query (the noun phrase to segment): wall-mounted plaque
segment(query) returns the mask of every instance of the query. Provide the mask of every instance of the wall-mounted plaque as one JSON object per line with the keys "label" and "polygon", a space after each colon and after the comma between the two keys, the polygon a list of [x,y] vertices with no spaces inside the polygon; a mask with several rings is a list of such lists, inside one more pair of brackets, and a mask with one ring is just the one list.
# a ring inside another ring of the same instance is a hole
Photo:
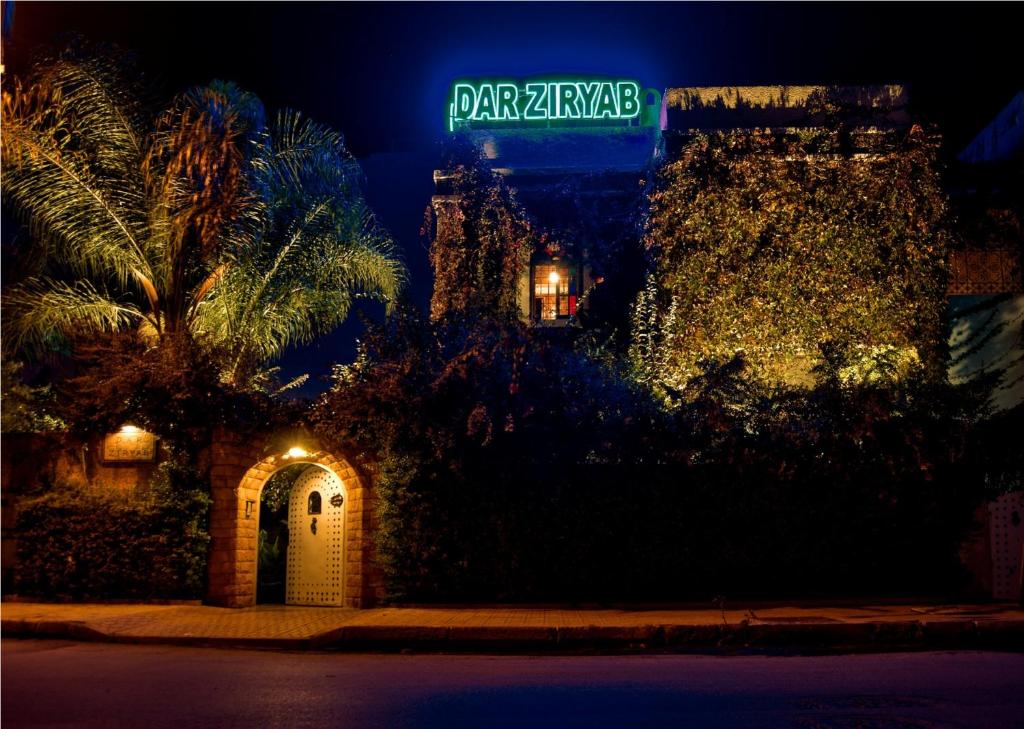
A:
{"label": "wall-mounted plaque", "polygon": [[102,458],[104,462],[113,463],[152,462],[156,461],[156,447],[157,439],[154,434],[142,430],[134,429],[106,435],[103,441]]}

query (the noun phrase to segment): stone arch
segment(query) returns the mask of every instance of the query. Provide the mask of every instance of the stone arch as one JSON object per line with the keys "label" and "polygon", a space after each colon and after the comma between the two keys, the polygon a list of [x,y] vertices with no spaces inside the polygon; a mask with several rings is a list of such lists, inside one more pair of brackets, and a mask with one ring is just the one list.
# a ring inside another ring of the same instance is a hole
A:
{"label": "stone arch", "polygon": [[[227,433],[218,433],[211,450],[211,543],[209,552],[207,602],[227,607],[248,607],[255,604],[260,495],[266,482],[278,469],[297,464],[309,464],[323,468],[340,478],[346,491],[345,576],[345,607],[368,607],[375,603],[381,592],[381,581],[373,559],[374,501],[372,490],[346,458],[321,449],[313,449],[299,453],[272,444],[271,438],[246,441]],[[306,435],[302,439],[307,442],[313,440]]]}

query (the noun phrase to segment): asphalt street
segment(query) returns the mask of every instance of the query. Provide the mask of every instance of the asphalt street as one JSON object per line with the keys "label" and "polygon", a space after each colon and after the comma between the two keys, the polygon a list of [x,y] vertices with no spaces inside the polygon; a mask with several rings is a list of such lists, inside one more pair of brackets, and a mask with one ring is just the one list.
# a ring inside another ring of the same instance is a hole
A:
{"label": "asphalt street", "polygon": [[2,643],[2,723],[4,727],[228,727],[671,727],[782,727],[852,729],[963,727],[1024,727],[1024,654],[979,652],[872,654],[833,656],[714,656],[692,655],[582,656],[373,655],[226,650],[50,641],[8,640]]}

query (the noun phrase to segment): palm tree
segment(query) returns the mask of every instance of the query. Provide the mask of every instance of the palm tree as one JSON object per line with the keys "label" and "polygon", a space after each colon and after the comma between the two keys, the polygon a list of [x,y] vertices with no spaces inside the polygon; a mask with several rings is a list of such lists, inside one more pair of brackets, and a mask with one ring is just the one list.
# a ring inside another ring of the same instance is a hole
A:
{"label": "palm tree", "polygon": [[368,297],[394,302],[404,278],[404,270],[386,233],[379,227],[360,193],[361,169],[346,152],[340,135],[291,111],[281,111],[258,137],[248,174],[259,202],[249,223],[256,223],[245,235],[236,235],[228,253],[230,260],[208,294],[197,302],[193,327],[195,332],[210,333],[232,352],[225,370],[236,382],[279,354],[292,342],[306,342],[343,322],[355,298]]}
{"label": "palm tree", "polygon": [[260,101],[229,83],[215,83],[178,96],[166,110],[155,116],[146,113],[145,92],[125,58],[117,52],[73,49],[36,64],[24,82],[4,91],[2,112],[3,196],[26,222],[33,241],[35,270],[4,294],[5,348],[38,352],[83,334],[136,328],[156,346],[165,336],[181,335],[225,353],[222,376],[239,385],[247,382],[290,344],[308,341],[343,321],[358,296],[393,302],[403,284],[404,269],[389,238],[376,223],[359,192],[359,166],[345,150],[341,136],[288,110],[267,124]]}

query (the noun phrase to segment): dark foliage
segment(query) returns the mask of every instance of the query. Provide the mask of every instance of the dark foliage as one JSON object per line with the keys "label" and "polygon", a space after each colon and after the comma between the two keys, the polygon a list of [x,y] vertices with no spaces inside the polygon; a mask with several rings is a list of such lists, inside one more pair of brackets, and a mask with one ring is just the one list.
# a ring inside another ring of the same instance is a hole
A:
{"label": "dark foliage", "polygon": [[195,599],[203,596],[206,575],[207,531],[209,500],[204,480],[196,472],[166,463],[160,467],[148,497],[141,500],[120,495],[58,486],[20,504],[17,523],[18,549],[14,586],[19,595],[68,598]]}
{"label": "dark foliage", "polygon": [[255,432],[293,421],[297,416],[297,405],[259,393],[238,389],[220,380],[216,349],[199,346],[188,336],[166,337],[159,343],[145,342],[139,335],[128,332],[96,337],[91,343],[81,343],[76,350],[75,372],[57,384],[62,416],[74,425],[76,434],[84,435],[114,432],[125,423],[131,423],[156,434],[185,455],[185,462],[194,463],[200,451],[209,446],[214,428],[226,426],[240,433]]}
{"label": "dark foliage", "polygon": [[358,365],[339,371],[337,386],[319,402],[313,419],[323,435],[358,450],[373,475],[382,501],[380,547],[392,600],[653,600],[734,596],[810,596],[954,591],[959,585],[956,547],[969,528],[971,507],[981,499],[980,456],[970,448],[969,427],[981,415],[975,395],[937,386],[849,388],[833,380],[812,391],[761,390],[744,376],[741,359],[706,368],[686,395],[687,404],[668,416],[618,372],[567,345],[517,323],[484,317],[451,318],[431,324],[407,310],[369,339]]}
{"label": "dark foliage", "polygon": [[584,484],[596,492],[606,487],[611,498],[623,498],[627,491],[612,488],[625,463],[652,458],[659,450],[651,440],[657,412],[616,373],[516,322],[472,313],[430,323],[406,309],[368,340],[359,363],[339,372],[337,386],[318,403],[312,419],[325,438],[343,442],[349,451],[358,450],[374,477],[382,502],[380,551],[394,597],[425,599],[517,598],[551,593],[571,580],[575,570],[557,562],[551,538],[568,550],[585,549],[595,541],[582,535],[575,539],[563,524],[585,531],[599,528],[596,523],[576,520],[574,487]]}
{"label": "dark foliage", "polygon": [[518,310],[516,286],[520,275],[527,269],[538,235],[513,192],[491,168],[479,149],[469,140],[456,137],[445,150],[442,167],[448,179],[449,195],[436,207],[428,206],[422,232],[430,240],[430,258],[434,273],[434,287],[431,303],[431,316],[440,317],[450,312],[464,312],[479,308],[511,316]]}
{"label": "dark foliage", "polygon": [[692,487],[686,501],[701,512],[699,520],[691,513],[687,550],[703,555],[684,564],[685,573],[727,594],[907,594],[955,591],[959,585],[958,544],[970,528],[970,511],[982,499],[985,444],[972,439],[972,428],[985,413],[985,390],[960,389],[934,384],[845,387],[833,379],[810,391],[759,391],[744,380],[742,362],[735,360],[706,370],[694,384],[691,404],[680,410],[678,428],[690,434],[689,470]]}

